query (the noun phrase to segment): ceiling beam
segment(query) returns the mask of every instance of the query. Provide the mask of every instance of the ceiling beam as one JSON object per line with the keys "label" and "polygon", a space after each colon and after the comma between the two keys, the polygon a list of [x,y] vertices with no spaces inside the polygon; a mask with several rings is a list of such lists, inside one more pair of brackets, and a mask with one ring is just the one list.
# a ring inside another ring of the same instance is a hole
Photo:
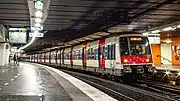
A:
{"label": "ceiling beam", "polygon": [[[102,1],[104,2],[114,2],[127,3],[133,3],[140,4],[147,3],[158,4],[160,2],[156,1],[147,1],[149,0],[144,1],[140,1],[136,2],[138,1],[126,0],[113,0],[115,1],[111,0],[104,0]],[[101,1],[103,0],[99,0],[81,0],[82,2],[85,1]],[[177,4],[179,3],[173,2],[166,2],[166,4]]]}

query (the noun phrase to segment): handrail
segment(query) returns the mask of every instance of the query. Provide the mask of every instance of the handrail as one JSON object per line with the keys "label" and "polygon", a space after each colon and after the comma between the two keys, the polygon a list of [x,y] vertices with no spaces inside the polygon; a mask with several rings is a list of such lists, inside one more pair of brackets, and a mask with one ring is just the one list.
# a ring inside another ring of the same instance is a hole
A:
{"label": "handrail", "polygon": [[172,63],[172,61],[160,55],[157,55],[157,57],[161,57],[163,60],[167,60],[168,62]]}

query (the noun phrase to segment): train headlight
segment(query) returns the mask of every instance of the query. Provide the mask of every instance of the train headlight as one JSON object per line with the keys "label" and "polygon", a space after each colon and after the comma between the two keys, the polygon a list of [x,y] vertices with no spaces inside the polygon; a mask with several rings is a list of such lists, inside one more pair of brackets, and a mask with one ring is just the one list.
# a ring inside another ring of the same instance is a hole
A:
{"label": "train headlight", "polygon": [[150,59],[146,59],[146,62],[150,62]]}
{"label": "train headlight", "polygon": [[126,63],[129,61],[126,59],[122,60]]}

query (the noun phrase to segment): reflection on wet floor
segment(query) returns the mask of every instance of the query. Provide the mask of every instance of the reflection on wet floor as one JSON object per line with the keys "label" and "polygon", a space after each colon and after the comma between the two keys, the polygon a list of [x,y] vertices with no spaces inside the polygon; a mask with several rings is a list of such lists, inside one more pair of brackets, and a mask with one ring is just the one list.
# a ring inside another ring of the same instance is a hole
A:
{"label": "reflection on wet floor", "polygon": [[[20,64],[20,66],[15,66],[11,64],[9,66],[1,67],[0,68],[0,97],[2,100],[3,101],[41,101],[40,98],[42,98],[42,96],[44,96],[43,98],[44,100],[43,101],[72,101],[71,97],[70,97],[64,89],[59,83],[48,71],[43,68],[40,68],[36,66],[23,64]],[[23,100],[25,99],[30,99],[28,100]],[[10,99],[13,98],[13,100]]]}

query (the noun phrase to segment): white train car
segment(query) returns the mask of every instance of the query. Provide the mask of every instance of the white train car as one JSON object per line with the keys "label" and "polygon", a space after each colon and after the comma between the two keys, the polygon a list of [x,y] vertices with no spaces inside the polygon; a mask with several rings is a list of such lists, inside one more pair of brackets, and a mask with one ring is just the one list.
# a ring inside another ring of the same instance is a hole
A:
{"label": "white train car", "polygon": [[58,49],[57,52],[57,63],[60,67],[61,65],[61,50]]}
{"label": "white train car", "polygon": [[41,53],[41,63],[45,63],[45,53]]}
{"label": "white train car", "polygon": [[71,48],[65,48],[63,55],[64,55],[64,65],[70,67],[71,65]]}
{"label": "white train car", "polygon": [[[84,42],[86,43],[80,45],[74,46],[68,48],[64,48],[60,50],[50,52],[46,52],[44,57],[45,59],[44,63],[49,64],[53,64],[57,63],[61,66],[69,67],[73,67],[75,69],[80,69],[93,72],[98,72],[104,74],[109,74],[115,76],[121,76],[134,74],[132,75],[147,73],[152,66],[153,69],[153,63],[150,45],[147,37],[140,34],[121,34],[118,36],[103,38],[95,41],[89,42]],[[56,53],[56,57],[55,59],[55,55]],[[36,59],[31,59],[34,60]]]}
{"label": "white train car", "polygon": [[[119,67],[121,66],[116,65],[116,61],[121,61],[119,60],[120,58],[118,50],[119,51],[118,47],[117,49],[116,46],[117,48],[119,44],[117,43],[120,43],[116,40],[118,40],[118,37],[110,37],[105,39],[104,53],[105,67],[105,73],[109,74],[113,74],[114,69],[115,70],[118,70],[118,68],[120,73],[120,69]],[[117,74],[119,73],[114,73]]]}
{"label": "white train car", "polygon": [[38,56],[38,63],[41,63],[41,53],[39,53]]}
{"label": "white train car", "polygon": [[57,64],[57,60],[56,62],[57,58],[57,51],[55,50],[53,51],[51,51],[50,54],[50,63],[53,64]]}
{"label": "white train car", "polygon": [[45,64],[50,64],[50,52],[45,52]]}
{"label": "white train car", "polygon": [[73,67],[78,69],[82,69],[83,64],[82,61],[82,48],[83,50],[82,45],[78,45],[78,46],[73,47],[72,55]]}
{"label": "white train car", "polygon": [[34,62],[37,63],[38,61],[38,54],[35,54],[34,57]]}
{"label": "white train car", "polygon": [[95,56],[98,54],[99,41],[92,41],[94,42],[87,43],[86,52],[86,63],[87,69],[85,70],[90,71],[95,71],[95,68],[99,68],[99,64],[98,57]]}

